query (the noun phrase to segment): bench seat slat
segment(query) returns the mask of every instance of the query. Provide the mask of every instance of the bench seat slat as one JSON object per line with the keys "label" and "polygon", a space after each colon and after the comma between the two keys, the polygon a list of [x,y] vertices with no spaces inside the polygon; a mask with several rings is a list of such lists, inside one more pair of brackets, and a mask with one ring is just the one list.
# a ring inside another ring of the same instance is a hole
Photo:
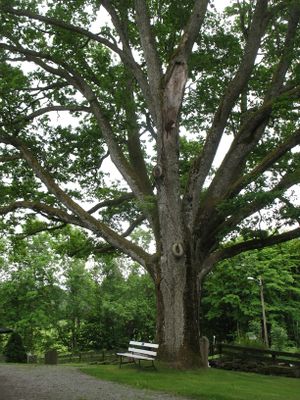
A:
{"label": "bench seat slat", "polygon": [[139,346],[151,348],[156,348],[156,350],[159,346],[159,344],[152,343],[140,342],[135,341],[131,341],[130,340],[129,345],[135,346]]}
{"label": "bench seat slat", "polygon": [[157,352],[152,351],[148,350],[140,349],[129,347],[128,350],[130,352],[142,354],[152,356],[156,356],[157,354]]}
{"label": "bench seat slat", "polygon": [[149,357],[142,355],[131,353],[117,353],[117,355],[122,356],[129,357],[127,358],[132,358],[148,360],[155,360],[155,358],[151,357]]}

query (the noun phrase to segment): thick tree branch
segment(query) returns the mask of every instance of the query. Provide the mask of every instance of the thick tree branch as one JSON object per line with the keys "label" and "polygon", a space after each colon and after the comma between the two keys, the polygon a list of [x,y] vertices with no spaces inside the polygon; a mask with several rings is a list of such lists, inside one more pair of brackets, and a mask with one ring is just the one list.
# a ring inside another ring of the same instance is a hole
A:
{"label": "thick tree branch", "polygon": [[41,108],[42,109],[37,110],[23,118],[26,121],[30,121],[34,119],[35,118],[50,112],[57,111],[64,111],[77,112],[75,111],[82,112],[91,113],[91,108],[85,106],[75,105],[70,105],[72,104],[64,106],[59,105],[55,105]]}
{"label": "thick tree branch", "polygon": [[158,54],[148,12],[145,0],[135,0],[136,17],[136,21],[137,25],[140,35],[140,39],[144,53],[145,59],[147,66],[147,70],[152,101],[154,104],[156,114],[154,120],[159,122],[161,119],[161,89],[162,75],[163,77],[161,63]]}
{"label": "thick tree branch", "polygon": [[274,105],[280,104],[281,99],[289,98],[291,104],[295,99],[298,100],[300,95],[300,85],[286,92],[283,88],[284,80],[292,59],[294,43],[300,16],[300,6],[294,5],[291,9],[292,12],[289,18],[284,49],[278,64],[273,75],[271,84],[265,95],[263,104],[258,110],[253,113],[249,113],[249,115],[244,121],[230,148],[216,174],[208,190],[206,198],[197,217],[197,221],[204,217],[208,220],[212,218],[210,216],[214,211],[214,204],[217,204],[224,196],[228,192],[228,188],[232,186],[242,173],[247,157],[254,148],[264,133],[272,112]]}
{"label": "thick tree branch", "polygon": [[246,251],[264,248],[264,247],[271,246],[291,240],[295,239],[300,237],[300,228],[296,228],[296,229],[276,235],[272,235],[265,238],[255,239],[241,243],[230,246],[218,251],[218,257],[219,261],[225,259],[234,257],[236,255]]}
{"label": "thick tree branch", "polygon": [[[60,89],[68,86],[69,85],[63,82],[58,82],[44,86],[38,87],[16,87],[11,89],[11,91],[17,91],[36,92],[40,92],[53,89]],[[26,61],[26,59],[22,59],[22,61]]]}
{"label": "thick tree branch", "polygon": [[67,226],[66,222],[62,224],[53,226],[49,226],[37,228],[34,229],[29,232],[23,233],[18,235],[17,237],[21,239],[22,239],[36,235],[43,232],[53,232],[57,230],[59,230]]}
{"label": "thick tree branch", "polygon": [[141,89],[146,101],[153,119],[156,121],[156,113],[154,103],[151,97],[151,90],[146,77],[143,72],[141,68],[135,60],[130,46],[125,24],[120,18],[117,13],[115,8],[109,0],[102,0],[102,4],[111,17],[112,22],[120,39],[122,43],[124,56],[122,60],[127,67],[133,74],[137,81]]}
{"label": "thick tree branch", "polygon": [[144,193],[146,193],[150,196],[153,196],[152,186],[149,178],[147,170],[140,140],[139,132],[140,128],[138,124],[138,118],[134,96],[134,91],[133,89],[134,83],[128,74],[126,74],[126,86],[127,98],[124,104],[124,108],[126,113],[128,129],[127,127],[127,142],[130,162],[136,173],[139,180],[139,186],[143,188]]}
{"label": "thick tree branch", "polygon": [[[291,104],[300,98],[300,85],[290,90],[265,101],[261,107],[254,112],[251,112],[242,125],[225,157],[214,178],[208,190],[209,196],[215,200],[217,199],[224,198],[225,194],[230,186],[240,177],[247,156],[251,151],[264,133],[272,111],[275,105],[280,103],[281,99],[289,98]],[[292,138],[287,145],[291,145],[294,141]],[[297,143],[298,134],[295,138]],[[283,146],[282,151],[285,150]]]}
{"label": "thick tree branch", "polygon": [[199,34],[199,32],[203,23],[205,15],[207,10],[208,0],[195,0],[193,9],[180,41],[177,48],[174,53],[165,75],[165,81],[168,82],[173,70],[175,63],[187,63],[190,55],[192,51],[193,46]]}
{"label": "thick tree branch", "polygon": [[[162,110],[162,126],[158,124],[157,153],[157,162],[162,171],[162,179],[160,178],[157,183],[158,195],[158,208],[160,215],[160,219],[161,235],[168,236],[169,242],[166,246],[165,252],[167,253],[172,245],[172,241],[182,242],[183,240],[186,221],[182,214],[182,202],[179,194],[181,190],[180,186],[179,169],[179,118],[186,84],[188,76],[188,59],[204,18],[207,5],[207,1],[198,0],[194,2],[194,7],[177,49],[176,49],[165,74],[163,86],[155,89],[162,99],[162,104],[157,103]],[[145,54],[148,48],[150,58],[152,50],[156,48],[152,46],[154,42],[151,36],[151,27],[147,17],[147,10],[145,10],[145,1],[136,0],[137,14],[137,21],[140,26],[140,36],[146,36],[147,40],[144,39],[143,49]],[[157,77],[156,67],[155,63],[152,67],[153,78]],[[148,26],[148,30],[142,30],[143,26]],[[151,67],[149,62],[148,71]]]}
{"label": "thick tree branch", "polygon": [[22,209],[29,209],[46,216],[50,219],[56,218],[55,220],[63,221],[65,223],[71,224],[84,227],[83,226],[79,219],[75,217],[63,210],[55,207],[53,207],[43,203],[34,201],[16,201],[8,205],[0,207],[0,215],[6,215],[9,213]]}
{"label": "thick tree branch", "polygon": [[191,53],[194,44],[198,36],[200,30],[203,23],[207,8],[208,0],[195,0],[193,9],[186,27],[185,26],[183,37],[182,35],[181,41],[178,47],[179,52],[180,52],[186,61],[188,58]]}
{"label": "thick tree branch", "polygon": [[[158,159],[160,163],[162,159],[170,160],[167,170],[173,170],[179,159],[178,137],[179,131],[179,118],[185,90],[186,83],[188,78],[188,60],[191,53],[193,45],[199,33],[206,12],[208,0],[195,0],[193,9],[178,46],[173,55],[170,61],[164,76],[163,99],[163,131],[167,134],[158,136],[158,146],[159,152]],[[170,176],[170,181],[174,182],[179,179],[176,172],[173,176]],[[168,140],[169,132],[172,132],[173,140]],[[157,92],[160,93],[160,87]],[[155,70],[152,71],[155,75]],[[144,32],[144,35],[148,34]]]}
{"label": "thick tree branch", "polygon": [[19,154],[15,154],[13,155],[4,155],[0,156],[0,163],[3,162],[5,163],[6,162],[14,161],[22,159],[21,155]]}
{"label": "thick tree branch", "polygon": [[262,209],[270,204],[274,202],[275,199],[280,198],[285,191],[291,187],[295,185],[300,183],[300,167],[293,172],[286,173],[283,177],[272,189],[268,191],[263,193],[264,194],[263,198],[258,197],[250,203],[246,203],[244,207],[236,210],[234,214],[218,227],[218,232],[229,228],[233,229],[242,221],[246,218]]}
{"label": "thick tree branch", "polygon": [[202,279],[210,272],[217,263],[225,259],[231,258],[241,253],[252,250],[261,249],[265,247],[272,246],[278,244],[283,243],[290,240],[295,239],[300,237],[300,228],[296,228],[296,229],[280,234],[270,236],[266,238],[259,239],[255,239],[233,245],[218,250],[210,254],[207,258],[203,263],[199,272],[199,278]]}
{"label": "thick tree branch", "polygon": [[231,112],[239,96],[247,84],[253,70],[256,58],[260,45],[262,36],[264,35],[269,19],[269,14],[267,8],[268,0],[258,0],[256,6],[252,22],[249,31],[248,39],[245,46],[243,58],[237,71],[233,79],[228,86],[226,91],[215,114],[212,125],[207,137],[203,150],[199,156],[195,161],[190,173],[187,189],[185,196],[186,209],[190,209],[190,204],[193,204],[192,214],[190,212],[190,224],[194,220],[198,212],[200,194],[205,180],[210,169],[228,119]]}
{"label": "thick tree branch", "polygon": [[275,70],[270,88],[266,96],[266,100],[270,99],[277,95],[282,90],[285,77],[288,70],[290,66],[294,56],[292,51],[295,44],[295,39],[298,32],[298,28],[300,17],[300,4],[297,0],[291,3],[289,10],[288,26],[282,53],[278,64]]}
{"label": "thick tree branch", "polygon": [[[100,127],[108,147],[111,158],[115,165],[122,175],[130,187],[142,204],[146,202],[145,196],[149,196],[149,192],[143,192],[144,186],[141,187],[136,171],[132,167],[126,159],[121,149],[115,140],[111,126],[105,115],[98,101],[96,96],[91,88],[78,73],[65,62],[57,59],[46,53],[41,53],[24,48],[20,45],[16,46],[8,45],[5,43],[0,43],[0,48],[24,54],[29,60],[34,62],[50,73],[55,74],[65,79],[77,89],[81,92],[84,97],[89,101],[91,109]],[[151,212],[148,210],[145,211],[152,226],[154,226],[155,221]],[[43,58],[57,64],[60,68],[53,68],[40,59]]]}
{"label": "thick tree branch", "polygon": [[249,183],[254,182],[257,177],[261,175],[270,168],[283,156],[289,151],[295,147],[300,144],[300,128],[294,134],[283,143],[281,144],[271,152],[267,154],[265,158],[249,173],[245,175],[240,178],[230,187],[229,187],[227,192],[224,196],[225,199],[231,198],[238,194],[242,189],[246,187]]}
{"label": "thick tree branch", "polygon": [[111,13],[113,22],[123,42],[123,50],[118,47],[115,42],[111,42],[107,39],[91,32],[81,27],[76,26],[64,21],[53,18],[51,18],[34,13],[28,10],[17,10],[6,6],[2,7],[3,11],[14,15],[25,16],[31,19],[40,21],[50,25],[59,27],[68,31],[80,34],[107,47],[114,52],[119,55],[124,64],[128,66],[137,80],[144,95],[149,105],[152,114],[154,117],[154,112],[151,103],[149,86],[145,77],[140,67],[136,62],[133,57],[130,47],[125,41],[120,28],[116,14],[113,13],[114,10],[108,1],[103,1],[103,6]]}
{"label": "thick tree branch", "polygon": [[[140,226],[142,222],[146,219],[144,215],[141,215],[135,219],[125,231],[121,234],[124,238],[128,236],[133,232],[136,227]],[[96,248],[97,253],[104,253],[116,251],[117,250],[113,247],[107,244],[102,244],[102,245]]]}
{"label": "thick tree branch", "polygon": [[64,21],[60,19],[52,18],[37,14],[29,10],[24,10],[16,9],[6,6],[1,6],[2,11],[16,16],[23,16],[27,17],[32,20],[36,20],[45,23],[49,25],[58,27],[66,30],[72,32],[77,33],[106,46],[121,57],[122,53],[122,50],[118,48],[115,44],[111,42],[107,39],[97,34],[95,34],[86,29],[74,25],[70,23]]}
{"label": "thick tree branch", "polygon": [[151,182],[149,178],[141,144],[139,132],[138,117],[134,97],[133,84],[132,80],[128,77],[126,84],[128,96],[128,100],[124,102],[124,106],[127,118],[128,128],[127,127],[128,135],[127,144],[130,163],[134,169],[139,182],[139,186],[148,197],[148,199],[145,198],[146,202],[151,198],[152,204],[151,209],[147,208],[143,213],[150,214],[154,236],[158,242],[160,237],[159,232],[159,223],[157,205],[153,191]]}
{"label": "thick tree branch", "polygon": [[295,216],[293,215],[294,218],[298,223],[300,226],[300,218],[299,211],[300,207],[295,207],[288,199],[283,196],[279,196],[279,198],[283,204],[284,203],[290,210],[291,208],[296,215]]}
{"label": "thick tree branch", "polygon": [[143,221],[145,221],[146,217],[143,215],[141,215],[135,219],[130,225],[122,234],[123,237],[127,237],[128,236],[133,232],[136,227],[140,226]]}
{"label": "thick tree branch", "polygon": [[0,42],[0,48],[10,51],[14,53],[20,53],[25,56],[27,61],[31,61],[43,68],[46,71],[62,78],[75,87],[75,82],[73,77],[68,73],[66,69],[60,67],[56,68],[44,62],[43,59],[54,63],[57,65],[63,64],[65,68],[66,64],[52,57],[47,53],[34,51],[23,47],[19,45],[11,45],[6,43]]}
{"label": "thick tree branch", "polygon": [[96,234],[101,236],[109,243],[131,257],[142,265],[146,265],[151,256],[138,246],[124,238],[103,223],[95,219],[78,204],[71,199],[55,182],[51,175],[41,166],[35,157],[27,147],[16,137],[7,137],[7,139],[15,148],[19,150],[24,158],[37,176],[45,185],[50,193],[54,195],[61,204],[62,204],[76,216],[82,225]]}
{"label": "thick tree branch", "polygon": [[127,193],[117,198],[116,198],[108,200],[105,200],[99,203],[94,206],[89,210],[88,211],[89,214],[93,214],[94,213],[100,209],[106,207],[110,207],[117,206],[123,203],[133,199],[135,197],[133,193]]}
{"label": "thick tree branch", "polygon": [[106,10],[110,16],[115,29],[116,29],[117,34],[118,34],[123,47],[123,49],[127,54],[132,56],[132,52],[129,44],[128,31],[128,18],[126,21],[122,20],[117,11],[115,7],[110,0],[102,0],[102,5]]}
{"label": "thick tree branch", "polygon": [[[110,153],[111,158],[113,162],[120,172],[139,201],[143,204],[147,204],[147,197],[151,195],[148,191],[144,192],[145,188],[141,183],[138,177],[138,173],[129,163],[126,159],[124,155],[116,142],[115,142],[112,130],[110,124],[104,116],[98,104],[97,100],[91,101],[91,107],[98,122],[100,126],[107,145]],[[150,224],[154,227],[156,223],[153,214],[150,209],[146,209],[142,211],[144,211],[148,218]]]}

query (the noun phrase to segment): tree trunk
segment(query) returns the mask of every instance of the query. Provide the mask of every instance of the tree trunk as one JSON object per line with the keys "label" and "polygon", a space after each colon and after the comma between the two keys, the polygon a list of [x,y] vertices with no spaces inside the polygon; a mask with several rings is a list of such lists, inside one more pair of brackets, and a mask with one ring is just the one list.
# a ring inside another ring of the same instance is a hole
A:
{"label": "tree trunk", "polygon": [[161,112],[162,120],[158,130],[158,172],[155,176],[156,182],[160,228],[160,263],[157,269],[159,278],[156,285],[157,299],[157,330],[160,347],[160,358],[172,363],[176,367],[194,367],[203,365],[200,354],[198,311],[198,303],[197,276],[192,262],[191,239],[190,229],[185,220],[180,194],[181,188],[179,165],[179,114],[185,85],[187,77],[187,65],[183,62],[175,62],[166,81],[166,86],[163,92],[163,102]]}
{"label": "tree trunk", "polygon": [[190,262],[188,265],[187,260],[174,260],[173,264],[165,263],[163,259],[160,266],[161,274],[161,281],[156,285],[157,305],[157,334],[160,345],[159,353],[161,359],[170,363],[176,368],[197,367],[204,366],[200,353],[200,341],[198,313],[199,302],[198,300],[199,294],[196,274]]}

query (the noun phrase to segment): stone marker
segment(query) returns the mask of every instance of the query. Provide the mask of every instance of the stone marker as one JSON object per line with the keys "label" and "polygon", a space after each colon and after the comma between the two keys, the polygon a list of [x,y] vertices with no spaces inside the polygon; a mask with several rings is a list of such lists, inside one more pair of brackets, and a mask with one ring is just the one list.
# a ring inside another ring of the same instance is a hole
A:
{"label": "stone marker", "polygon": [[45,354],[45,364],[47,364],[56,365],[58,362],[58,357],[57,350],[53,349],[49,349]]}
{"label": "stone marker", "polygon": [[208,359],[209,351],[209,341],[207,337],[204,336],[200,338],[200,351],[203,362],[203,367],[209,367]]}

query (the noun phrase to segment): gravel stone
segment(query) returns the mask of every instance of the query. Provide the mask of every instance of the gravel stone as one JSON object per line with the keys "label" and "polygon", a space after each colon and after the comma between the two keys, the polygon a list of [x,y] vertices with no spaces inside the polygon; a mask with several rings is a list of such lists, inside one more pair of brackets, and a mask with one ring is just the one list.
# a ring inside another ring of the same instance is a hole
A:
{"label": "gravel stone", "polygon": [[100,380],[85,374],[75,367],[70,367],[55,365],[28,365],[0,364],[0,400],[188,400],[185,398],[152,391],[135,389],[125,385]]}

